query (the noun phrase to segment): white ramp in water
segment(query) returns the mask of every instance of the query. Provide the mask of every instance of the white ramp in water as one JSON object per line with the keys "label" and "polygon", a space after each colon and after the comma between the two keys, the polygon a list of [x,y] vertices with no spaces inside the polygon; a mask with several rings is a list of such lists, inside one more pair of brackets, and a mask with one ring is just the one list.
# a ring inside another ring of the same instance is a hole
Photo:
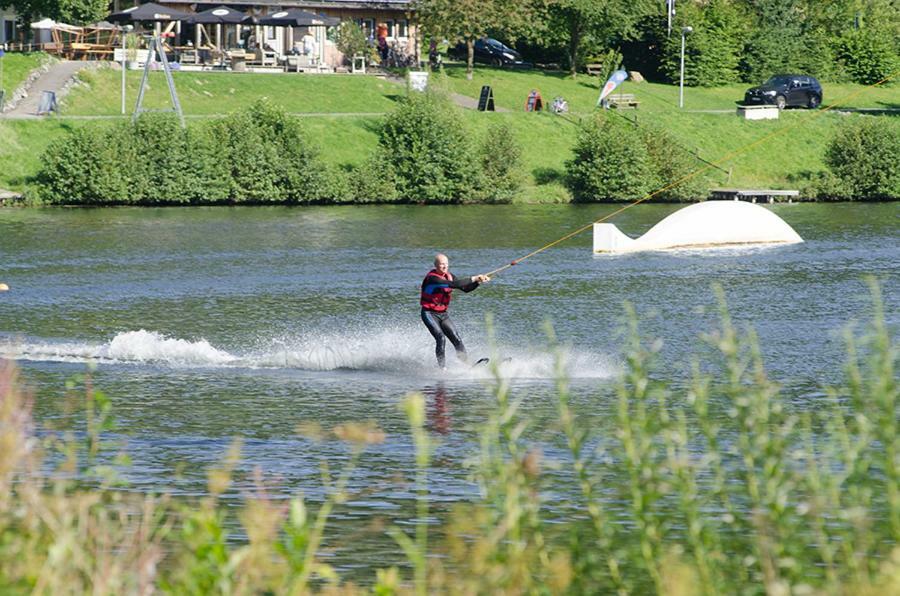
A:
{"label": "white ramp in water", "polygon": [[618,253],[666,249],[715,247],[744,244],[785,243],[798,243],[804,241],[783,219],[763,206],[739,201],[709,201],[692,205],[674,212],[658,223],[645,234],[637,239],[631,238],[619,231],[614,224],[600,223],[594,225],[593,236],[593,252],[598,253]]}

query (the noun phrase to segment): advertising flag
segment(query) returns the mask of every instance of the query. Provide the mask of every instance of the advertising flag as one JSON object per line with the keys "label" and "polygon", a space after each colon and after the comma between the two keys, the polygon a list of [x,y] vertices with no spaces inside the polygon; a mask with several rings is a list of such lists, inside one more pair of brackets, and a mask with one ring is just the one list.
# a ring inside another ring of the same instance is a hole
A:
{"label": "advertising flag", "polygon": [[623,70],[614,71],[603,87],[596,105],[600,106],[604,99],[622,82],[628,78],[627,72]]}

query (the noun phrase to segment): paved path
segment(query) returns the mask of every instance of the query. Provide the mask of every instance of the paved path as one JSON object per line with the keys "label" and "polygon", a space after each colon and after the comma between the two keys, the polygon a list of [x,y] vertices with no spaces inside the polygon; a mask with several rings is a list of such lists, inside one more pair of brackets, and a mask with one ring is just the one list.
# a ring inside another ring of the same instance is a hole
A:
{"label": "paved path", "polygon": [[[450,93],[450,98],[453,103],[465,109],[477,110],[478,104],[478,99],[456,93]],[[406,86],[407,83],[405,79],[389,73],[386,77],[387,80],[398,85]],[[496,109],[497,112],[510,112],[509,109],[497,106]]]}
{"label": "paved path", "polygon": [[[384,116],[388,112],[287,112],[288,115],[299,117],[368,117],[372,118]],[[57,120],[113,120],[132,119],[132,114],[123,115],[70,115],[64,114],[50,117]],[[185,119],[208,119],[225,118],[231,114],[225,113],[212,113],[210,114],[184,114]],[[14,114],[10,113],[0,115],[0,119],[26,120],[36,118],[35,114]]]}
{"label": "paved path", "polygon": [[89,65],[85,62],[71,61],[62,61],[51,66],[49,70],[41,75],[28,89],[28,95],[13,109],[7,112],[6,116],[15,118],[32,117],[37,117],[37,112],[43,91],[52,91],[56,93],[59,100],[59,93],[63,86],[73,78],[79,70]]}

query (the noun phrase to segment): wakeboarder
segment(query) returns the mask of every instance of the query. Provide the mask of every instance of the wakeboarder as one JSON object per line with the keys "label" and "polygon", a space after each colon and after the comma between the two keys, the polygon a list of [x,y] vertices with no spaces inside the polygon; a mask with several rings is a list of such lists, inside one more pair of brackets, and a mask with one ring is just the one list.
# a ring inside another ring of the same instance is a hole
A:
{"label": "wakeboarder", "polygon": [[420,302],[421,306],[421,318],[436,342],[435,352],[439,368],[445,369],[445,348],[446,338],[450,339],[460,360],[467,363],[467,355],[465,347],[449,316],[448,310],[452,289],[458,289],[466,293],[473,291],[482,283],[490,282],[490,277],[486,275],[477,275],[470,277],[456,278],[449,271],[449,261],[446,255],[439,253],[434,257],[434,267],[425,277],[422,283]]}

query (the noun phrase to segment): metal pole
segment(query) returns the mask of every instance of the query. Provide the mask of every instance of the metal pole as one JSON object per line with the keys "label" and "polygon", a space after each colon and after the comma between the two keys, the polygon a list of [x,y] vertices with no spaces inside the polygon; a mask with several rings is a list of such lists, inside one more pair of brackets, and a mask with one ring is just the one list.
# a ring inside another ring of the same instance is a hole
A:
{"label": "metal pole", "polygon": [[124,28],[122,30],[122,55],[121,68],[122,72],[121,83],[121,114],[126,115],[126,56],[127,52],[126,43],[126,34]]}
{"label": "metal pole", "polygon": [[666,0],[667,22],[667,36],[671,36],[671,30],[672,22],[671,24],[672,14],[672,0]]}
{"label": "metal pole", "polygon": [[684,95],[683,91],[684,85],[684,73],[685,51],[685,43],[686,33],[682,30],[681,47],[680,74],[680,87],[679,104],[679,108],[683,108],[683,99]]}

